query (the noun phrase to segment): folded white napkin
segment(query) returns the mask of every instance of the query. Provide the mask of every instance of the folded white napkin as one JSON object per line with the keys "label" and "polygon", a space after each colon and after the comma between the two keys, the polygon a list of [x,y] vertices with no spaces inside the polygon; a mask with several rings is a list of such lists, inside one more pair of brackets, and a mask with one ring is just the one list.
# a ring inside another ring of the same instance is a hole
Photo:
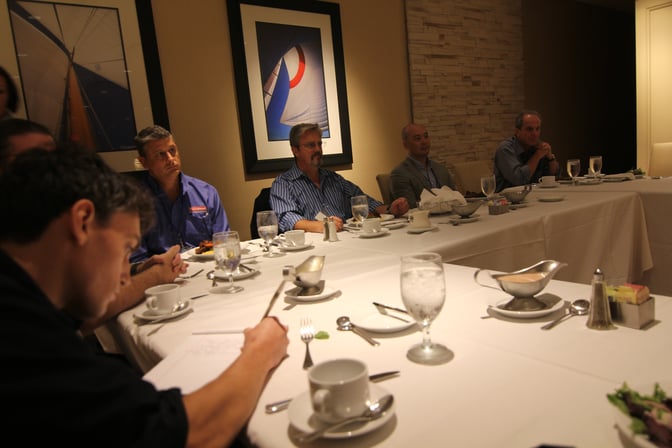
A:
{"label": "folded white napkin", "polygon": [[604,178],[609,179],[618,179],[625,178],[623,179],[633,180],[635,179],[635,175],[633,173],[629,172],[624,172],[626,173],[604,175]]}
{"label": "folded white napkin", "polygon": [[432,188],[431,192],[425,189],[421,192],[420,201],[420,208],[425,209],[432,209],[436,207],[447,206],[452,206],[452,204],[466,204],[467,202],[464,197],[460,192],[453,190],[447,186],[443,186],[440,188]]}

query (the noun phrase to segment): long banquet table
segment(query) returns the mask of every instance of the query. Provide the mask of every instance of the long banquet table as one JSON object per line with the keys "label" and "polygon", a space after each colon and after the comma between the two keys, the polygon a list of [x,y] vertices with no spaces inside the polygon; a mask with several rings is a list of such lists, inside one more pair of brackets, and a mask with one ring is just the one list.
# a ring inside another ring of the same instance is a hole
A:
{"label": "long banquet table", "polygon": [[[573,317],[549,331],[539,330],[542,324],[562,314],[562,310],[534,319],[515,319],[501,316],[488,307],[508,298],[505,292],[476,285],[472,277],[477,268],[445,263],[447,293],[445,306],[432,326],[432,339],[449,346],[455,358],[440,366],[422,366],[405,359],[408,348],[421,340],[421,333],[413,329],[387,334],[370,333],[382,343],[375,348],[353,333],[336,330],[336,317],[348,314],[356,324],[376,313],[371,301],[402,307],[398,283],[399,253],[417,250],[444,250],[444,257],[468,258],[468,241],[483,245],[485,262],[499,254],[504,262],[519,251],[513,242],[493,248],[497,238],[491,234],[494,224],[482,229],[481,236],[469,237],[469,225],[454,226],[437,223],[446,217],[434,217],[438,229],[421,235],[408,235],[405,228],[394,230],[382,238],[364,239],[349,233],[339,233],[340,242],[324,242],[318,234],[307,235],[314,247],[277,258],[263,258],[258,250],[248,253],[245,263],[260,270],[256,276],[236,282],[246,289],[234,295],[212,294],[192,301],[193,312],[165,324],[140,325],[133,315],[142,313],[144,304],[124,313],[109,327],[123,351],[160,387],[178,386],[190,390],[207,380],[187,354],[179,362],[164,366],[186,341],[198,344],[201,337],[230,344],[230,334],[195,336],[198,331],[235,331],[257,324],[281,278],[282,266],[297,265],[309,255],[326,255],[323,277],[326,287],[341,294],[320,302],[297,302],[285,296],[275,304],[272,313],[290,327],[289,357],[275,370],[245,431],[251,444],[262,447],[298,446],[287,411],[267,416],[263,404],[306,392],[307,376],[301,367],[305,348],[297,330],[302,316],[311,318],[317,331],[329,332],[329,339],[312,341],[311,350],[315,362],[342,357],[364,359],[371,373],[400,369],[400,375],[377,385],[395,396],[395,416],[376,431],[344,441],[322,439],[311,446],[422,446],[529,447],[547,444],[581,447],[618,447],[621,435],[614,427],[614,411],[605,396],[626,381],[634,385],[670,380],[672,364],[667,345],[672,331],[672,298],[656,295],[656,322],[642,331],[624,327],[604,332],[587,329],[585,317]],[[575,256],[559,274],[597,246],[579,243],[565,249],[543,240],[583,234],[589,222],[600,222],[590,215],[603,201],[587,193],[567,194],[567,203],[576,203],[579,211],[574,219],[564,215],[557,203],[537,203],[502,216],[488,216],[486,211],[474,225],[497,221],[499,227],[514,227],[538,234],[539,241],[523,247],[536,252],[532,258],[516,258],[515,268],[558,253]],[[543,291],[567,301],[590,295],[590,285],[553,279]],[[183,281],[183,298],[207,291],[211,283],[202,276]],[[637,194],[617,193],[612,205],[602,210],[622,217],[618,204],[637,204]],[[620,267],[620,276],[646,269],[645,251],[640,260]],[[616,270],[617,254],[603,253],[600,266]],[[596,265],[590,262],[573,272],[587,281]],[[193,262],[189,271],[212,268],[213,261]],[[537,219],[526,213],[538,207],[543,216]],[[566,221],[568,230],[559,233],[557,223]],[[614,256],[614,266],[603,263]],[[222,368],[231,360],[220,360]],[[152,374],[161,370],[163,377]],[[629,255],[636,258],[637,249]]]}

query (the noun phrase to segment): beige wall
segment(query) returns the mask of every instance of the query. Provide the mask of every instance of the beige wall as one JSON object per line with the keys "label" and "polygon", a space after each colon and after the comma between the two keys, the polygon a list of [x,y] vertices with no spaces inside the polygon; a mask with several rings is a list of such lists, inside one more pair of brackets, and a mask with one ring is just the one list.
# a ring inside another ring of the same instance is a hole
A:
{"label": "beige wall", "polygon": [[[225,0],[200,0],[197,7],[187,7],[186,3],[167,0],[153,0],[152,4],[171,129],[181,150],[185,173],[198,177],[214,185],[218,190],[233,229],[239,231],[244,239],[249,238],[249,226],[253,201],[261,188],[270,185],[277,173],[246,175],[244,170],[232,66],[232,56]],[[340,5],[353,152],[353,165],[338,168],[339,173],[356,183],[371,196],[381,198],[374,176],[378,171],[388,171],[405,156],[399,137],[400,128],[410,119],[410,101],[403,0],[370,0],[359,2],[341,0]]]}

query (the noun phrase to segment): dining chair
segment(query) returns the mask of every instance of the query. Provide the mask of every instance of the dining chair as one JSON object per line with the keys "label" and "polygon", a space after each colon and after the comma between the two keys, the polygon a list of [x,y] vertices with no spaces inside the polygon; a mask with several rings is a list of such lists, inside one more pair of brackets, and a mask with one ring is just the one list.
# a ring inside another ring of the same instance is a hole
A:
{"label": "dining chair", "polygon": [[455,163],[452,166],[452,171],[455,176],[454,182],[457,190],[464,195],[468,192],[475,193],[481,193],[480,177],[485,175],[489,175],[493,173],[493,170],[489,162],[484,160],[478,160],[476,161],[470,161]]}
{"label": "dining chair", "polygon": [[254,201],[250,225],[250,229],[251,239],[256,239],[260,237],[257,228],[256,214],[258,211],[271,210],[270,199],[270,187],[265,187],[267,188],[262,188],[260,192]]}
{"label": "dining chair", "polygon": [[389,204],[392,202],[391,185],[391,178],[389,173],[381,173],[376,175],[376,179],[382,196],[382,199],[385,204]]}

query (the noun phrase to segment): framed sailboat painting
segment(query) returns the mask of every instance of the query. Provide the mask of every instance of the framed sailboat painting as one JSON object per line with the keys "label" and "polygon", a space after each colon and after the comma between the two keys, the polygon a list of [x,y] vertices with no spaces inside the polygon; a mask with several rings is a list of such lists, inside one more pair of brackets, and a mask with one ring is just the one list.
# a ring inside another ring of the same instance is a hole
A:
{"label": "framed sailboat painting", "polygon": [[352,163],[352,156],[339,5],[334,3],[297,0],[278,2],[267,0],[227,0],[241,135],[246,171],[252,173],[286,170],[293,160],[288,138],[291,127],[300,123],[318,123],[322,131],[324,165],[346,165]]}
{"label": "framed sailboat painting", "polygon": [[37,0],[0,0],[1,42],[7,43],[0,46],[0,57],[9,72],[15,74],[22,96],[21,115],[43,124],[49,128],[58,141],[75,142],[83,147],[97,151],[114,168],[120,171],[133,171],[136,153],[133,140],[138,129],[156,123],[168,126],[166,110],[151,11],[151,0],[60,0],[56,2]]}

